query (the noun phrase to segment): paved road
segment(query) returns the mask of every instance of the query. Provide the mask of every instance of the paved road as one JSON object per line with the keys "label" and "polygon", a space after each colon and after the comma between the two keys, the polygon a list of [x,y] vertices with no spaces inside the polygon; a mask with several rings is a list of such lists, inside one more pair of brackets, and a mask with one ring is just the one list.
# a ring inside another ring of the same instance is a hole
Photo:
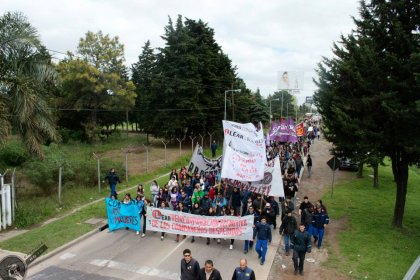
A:
{"label": "paved road", "polygon": [[136,236],[135,232],[123,229],[113,232],[105,231],[99,232],[75,245],[44,261],[29,268],[27,279],[38,280],[58,279],[62,280],[69,279],[85,279],[89,280],[106,279],[140,279],[145,280],[154,279],[158,280],[162,279],[179,279],[180,267],[180,260],[182,256],[182,251],[186,248],[191,248],[193,257],[197,259],[202,267],[206,259],[212,259],[224,279],[231,279],[234,269],[239,263],[240,258],[247,257],[249,267],[253,268],[258,279],[267,279],[274,256],[280,240],[277,230],[273,230],[273,241],[269,248],[265,265],[261,266],[258,261],[256,252],[253,251],[244,256],[243,249],[244,241],[236,240],[233,250],[229,250],[230,240],[224,240],[219,244],[212,240],[211,244],[207,247],[205,238],[196,238],[196,243],[191,243],[191,236],[178,243],[174,241],[175,235],[169,235],[161,242],[159,233],[147,232],[147,236],[143,238]]}

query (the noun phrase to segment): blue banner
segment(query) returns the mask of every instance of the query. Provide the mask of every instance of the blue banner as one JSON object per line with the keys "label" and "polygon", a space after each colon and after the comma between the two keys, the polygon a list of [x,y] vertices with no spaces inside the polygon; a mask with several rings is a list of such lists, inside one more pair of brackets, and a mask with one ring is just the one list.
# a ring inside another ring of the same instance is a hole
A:
{"label": "blue banner", "polygon": [[140,232],[140,221],[139,210],[137,205],[137,201],[133,200],[128,204],[125,204],[117,200],[109,198],[106,198],[106,204],[108,220],[109,228],[110,231],[128,227],[129,228]]}

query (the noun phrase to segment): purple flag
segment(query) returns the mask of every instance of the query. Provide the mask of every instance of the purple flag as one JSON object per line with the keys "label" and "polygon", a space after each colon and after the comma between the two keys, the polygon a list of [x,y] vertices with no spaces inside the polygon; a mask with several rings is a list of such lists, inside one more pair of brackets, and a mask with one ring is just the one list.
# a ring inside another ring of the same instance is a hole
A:
{"label": "purple flag", "polygon": [[279,142],[297,142],[298,140],[296,134],[296,130],[293,119],[288,119],[286,120],[282,119],[281,122],[273,122],[270,129],[269,135],[270,139]]}

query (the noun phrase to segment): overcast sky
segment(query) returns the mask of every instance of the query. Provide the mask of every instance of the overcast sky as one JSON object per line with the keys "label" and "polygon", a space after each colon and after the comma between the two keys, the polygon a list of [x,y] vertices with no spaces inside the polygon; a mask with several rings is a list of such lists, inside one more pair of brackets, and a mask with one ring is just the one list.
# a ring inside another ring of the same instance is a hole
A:
{"label": "overcast sky", "polygon": [[[62,52],[75,51],[79,40],[88,31],[96,32],[100,30],[112,36],[119,36],[120,40],[125,46],[125,56],[128,67],[137,60],[145,41],[150,40],[153,47],[162,47],[164,42],[160,37],[163,33],[169,15],[175,21],[179,14],[191,19],[201,19],[214,29],[216,40],[238,69],[238,74],[245,82],[248,88],[255,91],[258,87],[264,97],[277,90],[278,71],[304,71],[304,89],[298,95],[299,104],[303,102],[306,96],[311,96],[316,88],[312,81],[315,76],[315,69],[322,56],[332,57],[331,47],[333,42],[339,39],[340,34],[348,34],[354,26],[351,16],[358,16],[359,1],[353,0],[272,0],[256,1],[234,0],[146,0],[6,0],[0,0],[0,6],[3,11],[22,11],[28,18],[30,23],[38,30],[44,45],[49,49]],[[54,53],[56,57],[64,57]]]}

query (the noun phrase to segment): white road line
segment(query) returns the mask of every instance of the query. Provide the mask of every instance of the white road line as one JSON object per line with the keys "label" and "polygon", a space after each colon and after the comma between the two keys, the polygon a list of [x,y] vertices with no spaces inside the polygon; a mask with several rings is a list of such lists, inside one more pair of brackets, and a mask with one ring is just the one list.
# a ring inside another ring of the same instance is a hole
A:
{"label": "white road line", "polygon": [[149,276],[158,276],[165,279],[172,280],[180,280],[180,274],[170,271],[160,270],[155,268],[151,268],[146,266],[138,266],[131,264],[123,263],[115,261],[103,259],[95,259],[90,262],[91,266],[92,265],[114,269],[126,271]]}
{"label": "white road line", "polygon": [[[185,238],[184,240],[179,243],[176,247],[167,254],[166,257],[165,257],[155,266],[160,266],[162,263],[166,261],[166,259],[170,257],[174,252],[186,242],[189,238]],[[182,235],[178,236],[181,238],[182,238]]]}
{"label": "white road line", "polygon": [[59,257],[59,259],[64,260],[68,259],[73,258],[77,255],[75,254],[70,253],[66,253],[62,255]]}

